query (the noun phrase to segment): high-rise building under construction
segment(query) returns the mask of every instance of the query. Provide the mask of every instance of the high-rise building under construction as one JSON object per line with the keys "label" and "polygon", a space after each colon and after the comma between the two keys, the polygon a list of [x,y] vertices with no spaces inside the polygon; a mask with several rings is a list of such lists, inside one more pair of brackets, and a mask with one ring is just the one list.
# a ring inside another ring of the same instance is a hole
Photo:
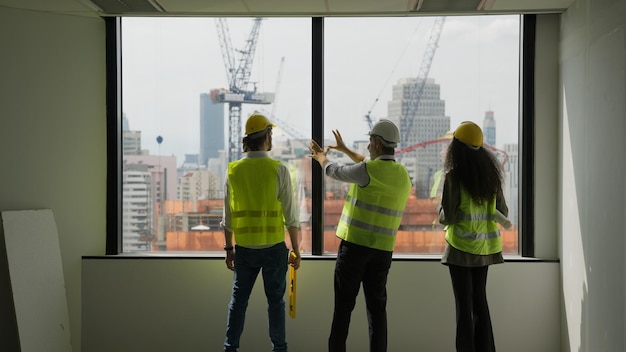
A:
{"label": "high-rise building under construction", "polygon": [[425,198],[429,197],[434,173],[443,168],[443,159],[442,148],[448,147],[446,143],[429,143],[443,138],[450,129],[450,118],[445,115],[445,101],[440,98],[440,85],[435,83],[434,79],[428,78],[424,85],[419,102],[415,107],[415,98],[416,87],[421,79],[413,78],[400,79],[392,88],[392,100],[388,102],[388,118],[400,126],[410,126],[408,135],[401,136],[402,143],[397,150],[401,151],[406,148],[422,143],[422,147],[416,148],[408,152],[402,152],[397,158],[406,166],[413,181],[415,195],[419,198]]}

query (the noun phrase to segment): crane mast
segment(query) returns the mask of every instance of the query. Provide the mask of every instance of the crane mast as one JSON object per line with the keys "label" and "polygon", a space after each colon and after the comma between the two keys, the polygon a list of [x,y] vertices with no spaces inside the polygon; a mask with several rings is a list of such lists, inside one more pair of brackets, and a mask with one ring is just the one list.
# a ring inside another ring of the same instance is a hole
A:
{"label": "crane mast", "polygon": [[438,47],[438,43],[446,17],[440,17],[435,20],[423,58],[418,75],[414,84],[411,84],[410,89],[410,97],[407,113],[401,120],[400,123],[401,145],[405,147],[408,146],[413,135],[413,123],[419,107],[430,69],[436,51]]}
{"label": "crane mast", "polygon": [[224,61],[229,87],[232,87],[234,83],[233,78],[234,80],[235,65],[234,52],[232,47],[232,43],[230,37],[229,29],[225,18],[216,18],[216,22],[218,37],[220,42],[220,46]]}
{"label": "crane mast", "polygon": [[378,97],[375,101],[373,106],[370,108],[365,116],[365,120],[368,125],[369,130],[370,130],[374,127],[373,126],[374,123],[371,115],[371,111],[372,111],[374,106],[378,101]]}
{"label": "crane mast", "polygon": [[250,89],[250,75],[260,29],[262,18],[255,18],[244,48],[238,51],[238,58],[235,54],[230,37],[230,32],[225,18],[216,18],[216,25],[229,86],[228,89],[215,89],[211,91],[211,98],[218,103],[228,103],[228,123],[229,127],[228,150],[228,158],[230,162],[241,158],[242,123],[241,114],[241,108],[243,103],[260,104],[271,104],[273,100],[273,93],[258,93],[255,86]]}
{"label": "crane mast", "polygon": [[240,63],[234,73],[234,81],[231,90],[237,90],[244,91],[250,82],[249,81],[253,61],[260,29],[262,18],[255,18],[254,23],[245,45],[244,49],[240,52],[243,56],[240,59]]}
{"label": "crane mast", "polygon": [[268,116],[268,113],[262,110],[258,112],[267,115],[270,119],[274,123],[282,130],[288,135],[292,137],[306,148],[309,146],[308,142],[311,138],[306,137],[301,134],[295,129],[291,127],[288,123],[276,117],[275,113],[276,111],[276,103],[278,99],[279,95],[282,77],[283,69],[285,61],[285,57],[281,57],[275,88],[274,97],[274,102],[272,105],[271,113],[270,111]]}

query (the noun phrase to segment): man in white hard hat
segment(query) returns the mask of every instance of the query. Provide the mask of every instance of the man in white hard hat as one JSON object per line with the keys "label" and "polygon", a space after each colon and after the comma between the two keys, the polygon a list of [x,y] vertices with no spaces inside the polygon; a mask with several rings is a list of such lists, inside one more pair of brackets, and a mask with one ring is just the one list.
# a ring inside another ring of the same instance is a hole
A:
{"label": "man in white hard hat", "polygon": [[[284,295],[286,288],[286,274],[289,263],[296,269],[300,267],[300,256],[298,243],[299,215],[292,188],[290,172],[284,164],[269,157],[268,152],[272,146],[272,129],[274,125],[263,115],[255,113],[249,117],[246,123],[246,135],[243,139],[243,149],[246,154],[242,159],[229,163],[225,187],[225,203],[222,225],[225,235],[226,267],[234,272],[232,294],[228,309],[226,337],[224,344],[224,351],[237,351],[244,324],[246,310],[251,292],[259,272],[263,271],[264,286],[268,304],[269,333],[273,351],[287,352],[285,328],[285,308]],[[290,256],[285,241],[285,226],[287,227],[294,256]]]}
{"label": "man in white hard hat", "polygon": [[[384,119],[377,122],[369,133],[370,142],[368,146],[370,159],[348,148],[337,130],[333,131],[337,144],[323,149],[315,141],[311,141],[309,148],[314,159],[323,167],[326,175],[338,180],[351,183],[350,188],[337,229],[336,234],[341,240],[337,255],[334,277],[334,288],[335,296],[333,320],[328,345],[330,352],[346,352],[346,343],[351,315],[361,285],[363,285],[369,328],[370,352],[383,352],[387,350],[386,284],[397,233],[411,188],[410,176],[404,166],[395,162],[394,150],[400,140],[399,130],[393,122]],[[327,159],[327,152],[331,149],[343,152],[356,163],[351,165],[340,165]]]}

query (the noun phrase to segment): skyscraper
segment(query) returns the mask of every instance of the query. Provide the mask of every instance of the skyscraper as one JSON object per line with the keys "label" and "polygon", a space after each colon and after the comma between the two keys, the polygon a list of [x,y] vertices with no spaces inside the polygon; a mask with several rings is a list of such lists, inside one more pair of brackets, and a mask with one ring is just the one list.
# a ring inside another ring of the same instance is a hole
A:
{"label": "skyscraper", "polygon": [[209,158],[217,158],[219,155],[219,150],[225,149],[225,130],[224,132],[225,120],[224,103],[216,103],[211,97],[210,93],[202,93],[200,96],[200,137],[199,164],[206,166]]}
{"label": "skyscraper", "polygon": [[122,129],[123,139],[122,143],[123,149],[123,155],[142,155],[141,146],[141,131],[130,131],[130,123],[124,112],[123,116]]}
{"label": "skyscraper", "polygon": [[490,110],[485,112],[485,116],[483,121],[483,125],[484,143],[496,147],[496,122],[494,118],[494,112]]}
{"label": "skyscraper", "polygon": [[443,167],[443,160],[441,154],[442,144],[438,143],[428,144],[430,142],[444,138],[445,134],[450,130],[450,118],[445,115],[445,101],[440,98],[440,85],[436,84],[434,79],[427,78],[417,110],[410,108],[415,102],[416,97],[414,96],[418,79],[413,78],[400,79],[392,88],[392,99],[388,104],[388,118],[399,126],[402,132],[402,124],[411,124],[409,136],[401,136],[401,140],[406,142],[400,145],[398,150],[422,143],[423,146],[399,155],[399,160],[406,166],[413,181],[416,197],[425,198],[429,196],[434,173]]}
{"label": "skyscraper", "polygon": [[122,237],[123,251],[137,251],[152,250],[155,246],[162,249],[165,245],[165,238],[163,214],[162,209],[165,201],[177,199],[176,156],[144,155],[123,155],[122,188],[122,217],[124,223]]}
{"label": "skyscraper", "polygon": [[519,205],[519,165],[518,144],[504,144],[504,152],[506,157],[504,165],[504,184],[503,191],[509,210],[508,219],[515,225],[519,224],[518,216],[519,212],[518,203]]}
{"label": "skyscraper", "polygon": [[222,197],[221,186],[219,183],[219,178],[213,171],[205,170],[194,170],[186,173],[186,174],[179,178],[178,189],[178,199],[185,201],[195,201],[203,199],[218,199]]}
{"label": "skyscraper", "polygon": [[123,209],[122,218],[124,222],[122,237],[122,252],[152,251],[152,244],[157,238],[157,230],[155,227],[155,204],[153,200],[152,174],[148,169],[148,165],[135,164],[129,166],[125,165],[122,175],[123,203]]}

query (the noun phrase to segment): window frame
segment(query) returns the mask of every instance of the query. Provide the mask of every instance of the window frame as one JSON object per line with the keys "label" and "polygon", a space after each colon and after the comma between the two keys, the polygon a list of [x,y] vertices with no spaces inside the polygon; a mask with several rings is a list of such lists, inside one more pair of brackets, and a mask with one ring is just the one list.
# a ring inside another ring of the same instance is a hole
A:
{"label": "window frame", "polygon": [[[106,96],[107,160],[106,203],[106,232],[105,255],[118,255],[122,253],[122,150],[122,52],[121,47],[122,17],[105,17]],[[519,183],[520,221],[518,237],[519,248],[517,253],[522,257],[534,257],[535,250],[534,219],[534,140],[533,136],[534,124],[534,98],[535,44],[536,14],[521,14],[520,42],[519,139]],[[311,71],[312,99],[311,138],[319,143],[324,141],[324,17],[311,17],[312,35],[312,66]],[[323,169],[316,162],[312,168],[312,189],[318,190],[312,193],[311,202],[312,206],[311,223],[311,256],[323,256],[324,211],[323,206],[325,190]],[[425,257],[418,254],[411,256],[410,260],[418,260]]]}

